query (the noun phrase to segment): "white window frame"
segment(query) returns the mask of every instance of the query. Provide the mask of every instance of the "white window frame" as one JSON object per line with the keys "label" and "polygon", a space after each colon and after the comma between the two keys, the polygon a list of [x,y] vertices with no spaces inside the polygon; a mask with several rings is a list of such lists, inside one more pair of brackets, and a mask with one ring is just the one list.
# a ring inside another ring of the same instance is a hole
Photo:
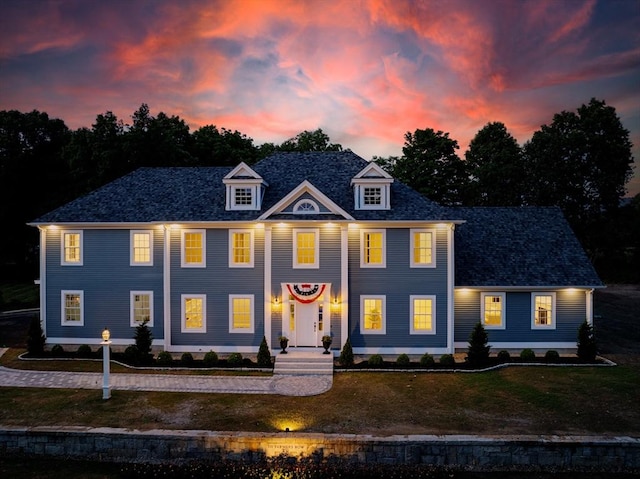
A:
{"label": "white window frame", "polygon": [[[480,302],[481,300],[481,323],[485,329],[498,330],[502,330],[506,329],[506,292],[482,292]],[[500,325],[489,325],[485,323],[485,311],[486,313],[485,299],[487,296],[496,297],[500,297],[501,299],[502,310],[501,323]]]}
{"label": "white window frame", "polygon": [[[410,335],[436,335],[436,295],[410,295]],[[432,308],[432,325],[431,330],[415,329],[414,319],[415,307],[415,300],[430,300]]]}
{"label": "white window frame", "polygon": [[[84,326],[84,290],[61,290],[61,326]],[[80,321],[66,321],[66,295],[78,295],[80,304]]]}
{"label": "white window frame", "polygon": [[[422,229],[410,229],[410,267],[413,268],[436,268],[436,230],[434,229],[420,228]],[[415,247],[415,235],[421,233],[429,233],[431,236],[431,263],[419,263],[415,262],[415,257],[414,253]]]}
{"label": "white window frame", "polygon": [[137,327],[143,323],[135,321],[135,296],[140,295],[149,295],[149,319],[146,325],[153,328],[154,322],[154,304],[153,291],[130,291],[130,327]]}
{"label": "white window frame", "polygon": [[[360,295],[360,333],[364,335],[386,335],[386,295]],[[379,330],[365,329],[364,310],[364,304],[367,299],[381,300],[381,327]]]}
{"label": "white window frame", "polygon": [[[185,229],[181,231],[181,267],[186,268],[202,268],[206,267],[206,229]],[[189,233],[200,233],[202,236],[202,261],[198,263],[186,263],[185,235]]]}
{"label": "white window frame", "polygon": [[[389,183],[368,183],[370,184],[361,183],[356,185],[356,193],[357,197],[356,206],[356,210],[387,210],[390,208],[389,201]],[[379,188],[380,192],[380,204],[365,204],[365,188]]]}
{"label": "white window frame", "polygon": [[[320,211],[317,203],[310,199],[304,198],[299,201],[293,206],[292,213],[295,214],[318,214]],[[301,209],[302,207],[308,205],[312,208],[308,209]]]}
{"label": "white window frame", "polygon": [[[387,242],[386,237],[386,229],[361,229],[360,232],[360,268],[386,268],[386,246]],[[370,233],[382,233],[382,263],[367,263],[365,260],[366,255],[365,252],[365,236]]]}
{"label": "white window frame", "polygon": [[[250,229],[230,229],[229,232],[229,268],[254,268],[254,230]],[[250,236],[250,242],[249,263],[239,263],[235,262],[234,247],[234,234],[246,234],[247,232]]]}
{"label": "white window frame", "polygon": [[[154,237],[153,230],[130,230],[130,266],[153,266],[153,258],[154,250],[153,246]],[[149,239],[149,261],[135,261],[135,235],[147,235]]]}
{"label": "white window frame", "polygon": [[[83,230],[62,230],[60,239],[61,245],[61,265],[68,266],[82,266],[84,257],[83,236]],[[66,236],[71,234],[75,234],[79,235],[79,261],[66,261]]]}
{"label": "white window frame", "polygon": [[[254,333],[255,325],[255,303],[253,294],[233,294],[229,296],[229,333]],[[233,317],[234,313],[233,306],[233,299],[249,299],[250,303],[250,326],[247,328],[234,328]]]}
{"label": "white window frame", "polygon": [[[556,330],[556,312],[557,308],[556,293],[554,292],[535,292],[531,294],[531,329],[543,329]],[[551,324],[547,325],[540,325],[536,324],[535,319],[536,312],[535,307],[536,298],[540,296],[551,296]]]}
{"label": "white window frame", "polygon": [[[293,228],[292,232],[293,236],[292,244],[293,242],[292,260],[293,268],[298,269],[318,269],[320,264],[320,250],[319,252],[320,243],[319,238],[320,234],[320,230],[316,228]],[[298,233],[314,233],[314,246],[315,252],[314,263],[298,263]]]}
{"label": "white window frame", "polygon": [[[231,205],[233,210],[256,210],[257,192],[257,187],[252,184],[239,184],[231,186],[230,190],[231,198]],[[248,190],[251,195],[251,203],[243,203],[241,204],[237,202],[237,192],[240,190]]]}
{"label": "white window frame", "polygon": [[[207,303],[206,294],[181,294],[181,333],[206,333],[207,315]],[[186,328],[186,299],[202,299],[202,328]]]}

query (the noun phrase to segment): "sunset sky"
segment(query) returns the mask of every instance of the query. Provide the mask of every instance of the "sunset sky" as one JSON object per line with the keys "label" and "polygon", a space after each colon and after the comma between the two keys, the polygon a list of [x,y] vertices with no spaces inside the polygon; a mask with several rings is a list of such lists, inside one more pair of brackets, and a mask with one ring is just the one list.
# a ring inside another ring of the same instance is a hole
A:
{"label": "sunset sky", "polygon": [[[555,113],[574,110],[594,97],[616,108],[625,128],[630,131],[636,163],[640,161],[640,0],[344,0],[340,1],[264,0],[1,0],[0,5],[0,110],[43,111],[62,120],[71,128],[90,127],[98,114],[111,110],[126,123],[143,101],[155,116],[160,111],[183,118],[193,130],[208,124],[242,132],[258,143],[283,141],[302,131],[322,128],[333,140],[363,157],[400,155],[405,132],[428,128],[446,131],[459,142],[461,156],[476,133],[488,122],[502,121],[522,145],[543,124],[550,124]],[[628,188],[630,195],[640,193],[639,168]]]}

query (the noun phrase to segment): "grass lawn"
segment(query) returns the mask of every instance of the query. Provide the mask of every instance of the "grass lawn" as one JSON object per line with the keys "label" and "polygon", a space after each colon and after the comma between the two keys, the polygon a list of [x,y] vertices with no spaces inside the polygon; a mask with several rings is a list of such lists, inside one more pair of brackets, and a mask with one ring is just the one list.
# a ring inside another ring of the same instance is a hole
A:
{"label": "grass lawn", "polygon": [[32,282],[0,282],[0,311],[5,311],[15,309],[34,308],[39,306],[39,286]]}

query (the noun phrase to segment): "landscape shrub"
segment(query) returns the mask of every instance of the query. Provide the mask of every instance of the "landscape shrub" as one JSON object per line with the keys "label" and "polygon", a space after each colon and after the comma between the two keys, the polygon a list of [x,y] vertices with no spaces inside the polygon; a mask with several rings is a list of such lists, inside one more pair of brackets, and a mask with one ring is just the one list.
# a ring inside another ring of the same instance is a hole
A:
{"label": "landscape shrub", "polygon": [[208,351],[204,356],[203,362],[205,367],[213,367],[217,365],[219,359],[217,353],[213,351]]}
{"label": "landscape shrub", "polygon": [[594,362],[597,354],[597,346],[593,327],[585,320],[580,326],[578,330],[577,351],[577,355],[580,360],[586,362]]}
{"label": "landscape shrub", "polygon": [[506,350],[502,350],[497,354],[497,358],[499,362],[504,363],[509,362],[511,359],[510,353]]}
{"label": "landscape shrub", "polygon": [[560,356],[558,352],[554,350],[547,350],[545,354],[545,361],[549,363],[555,363],[559,362],[560,358]]}
{"label": "landscape shrub", "polygon": [[396,361],[397,366],[406,367],[410,365],[410,359],[408,355],[404,353],[399,355]]}
{"label": "landscape shrub", "polygon": [[369,358],[368,363],[369,366],[376,367],[382,366],[384,363],[382,356],[378,354],[374,354]]}
{"label": "landscape shrub", "polygon": [[425,367],[430,367],[435,365],[435,361],[433,356],[428,353],[424,353],[426,354],[423,354],[420,360],[420,364]]}
{"label": "landscape shrub", "polygon": [[51,351],[52,355],[58,357],[59,357],[63,356],[65,352],[63,346],[60,345],[60,344],[56,344],[52,347]]}
{"label": "landscape shrub", "polygon": [[344,345],[339,357],[339,364],[342,366],[353,366],[354,362],[354,357],[352,347],[348,337]]}
{"label": "landscape shrub", "polygon": [[227,360],[228,365],[234,367],[238,367],[242,365],[243,358],[242,354],[238,352],[235,352],[230,354]]}
{"label": "landscape shrub", "polygon": [[129,364],[137,364],[139,361],[139,353],[138,349],[136,345],[129,345],[125,350],[123,355],[124,357],[125,362]]}
{"label": "landscape shrub", "polygon": [[135,361],[145,364],[150,363],[152,359],[151,350],[153,339],[152,333],[147,325],[148,320],[145,320],[137,326],[134,334],[135,346],[137,347],[138,357]]}
{"label": "landscape shrub", "polygon": [[476,366],[486,364],[489,358],[490,348],[488,344],[488,335],[485,329],[481,323],[477,322],[475,325],[469,338],[466,361],[471,365]]}
{"label": "landscape shrub", "polygon": [[266,337],[263,336],[259,349],[257,356],[257,362],[259,367],[268,368],[272,366],[271,354],[267,344]]}
{"label": "landscape shrub", "polygon": [[520,354],[520,359],[524,360],[525,361],[534,361],[536,358],[534,351],[531,349],[527,348],[523,350],[522,350]]}
{"label": "landscape shrub", "polygon": [[92,350],[90,346],[85,344],[79,346],[76,352],[77,357],[82,358],[90,358],[92,355]]}
{"label": "landscape shrub", "polygon": [[453,355],[449,354],[444,354],[440,357],[439,361],[441,365],[446,366],[454,366],[455,364],[455,359]]}
{"label": "landscape shrub", "polygon": [[160,366],[168,366],[172,364],[173,360],[173,358],[170,352],[166,351],[161,351],[158,355],[156,363]]}
{"label": "landscape shrub", "polygon": [[41,322],[37,316],[33,316],[30,321],[29,330],[28,328],[27,347],[28,353],[31,355],[42,355],[44,351],[46,339],[43,332]]}
{"label": "landscape shrub", "polygon": [[189,352],[184,352],[181,356],[181,364],[184,366],[189,367],[193,365],[194,361],[193,355]]}

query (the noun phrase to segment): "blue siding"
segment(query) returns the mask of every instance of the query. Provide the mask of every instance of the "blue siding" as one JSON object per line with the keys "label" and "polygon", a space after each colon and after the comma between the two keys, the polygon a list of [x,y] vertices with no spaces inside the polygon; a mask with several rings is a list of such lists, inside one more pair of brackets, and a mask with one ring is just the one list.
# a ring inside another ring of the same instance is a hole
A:
{"label": "blue siding", "polygon": [[[349,231],[349,294],[349,332],[353,347],[398,347],[439,348],[447,346],[447,232],[443,229],[436,229],[436,268],[410,268],[410,229],[386,229],[386,268],[360,268],[360,230],[355,228]],[[410,335],[410,295],[436,295],[436,335]],[[386,334],[361,334],[360,329],[360,295],[386,295]]]}
{"label": "blue siding", "polygon": [[[151,329],[154,339],[163,339],[163,282],[162,278],[163,266],[163,232],[157,229],[153,230],[154,257],[153,266],[130,266],[130,233],[129,229],[115,230],[83,230],[83,266],[62,266],[60,262],[61,250],[60,242],[63,229],[48,229],[46,236],[46,336],[96,340],[104,328],[108,327],[112,334],[112,339],[130,339],[133,344],[134,328],[130,326],[130,292],[134,290],[154,291],[154,325]],[[84,294],[84,327],[61,325],[61,290],[82,290]]]}

